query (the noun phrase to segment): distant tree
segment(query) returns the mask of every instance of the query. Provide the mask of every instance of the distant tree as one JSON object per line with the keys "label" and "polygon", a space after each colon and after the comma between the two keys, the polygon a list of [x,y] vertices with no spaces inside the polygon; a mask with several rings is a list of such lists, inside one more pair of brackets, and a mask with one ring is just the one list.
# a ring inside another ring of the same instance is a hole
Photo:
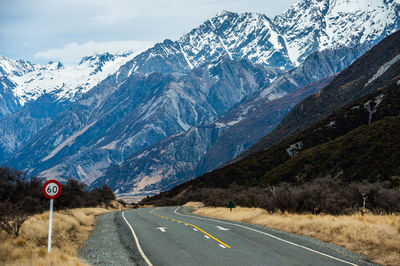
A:
{"label": "distant tree", "polygon": [[87,191],[87,186],[83,183],[75,179],[70,179],[64,184],[62,184],[62,193],[60,197],[56,200],[56,205],[58,209],[71,208],[77,208],[87,206],[91,206],[94,204],[92,199]]}
{"label": "distant tree", "polygon": [[92,190],[91,193],[93,197],[93,198],[97,204],[105,204],[107,208],[110,204],[112,200],[115,200],[115,196],[111,189],[105,184],[101,187],[99,187]]}
{"label": "distant tree", "polygon": [[[7,167],[0,167],[0,228],[10,234],[17,236],[20,228],[22,224],[29,215],[42,212],[49,207],[49,201],[42,193],[43,180],[33,177],[27,177],[26,173]],[[74,179],[69,179],[66,183],[62,184],[62,194],[55,202],[55,208],[58,210],[70,208],[93,207],[104,204],[108,207],[110,203],[115,197],[111,189],[105,185],[92,191],[87,191],[87,186],[83,183]]]}

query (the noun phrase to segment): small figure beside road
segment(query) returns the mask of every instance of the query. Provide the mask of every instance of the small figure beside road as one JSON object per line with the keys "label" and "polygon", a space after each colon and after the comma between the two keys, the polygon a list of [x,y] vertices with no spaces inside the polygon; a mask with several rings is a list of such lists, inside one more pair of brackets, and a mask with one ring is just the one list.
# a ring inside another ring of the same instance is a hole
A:
{"label": "small figure beside road", "polygon": [[232,200],[231,199],[227,206],[228,209],[229,207],[231,212],[233,207],[234,209],[235,207],[235,206]]}

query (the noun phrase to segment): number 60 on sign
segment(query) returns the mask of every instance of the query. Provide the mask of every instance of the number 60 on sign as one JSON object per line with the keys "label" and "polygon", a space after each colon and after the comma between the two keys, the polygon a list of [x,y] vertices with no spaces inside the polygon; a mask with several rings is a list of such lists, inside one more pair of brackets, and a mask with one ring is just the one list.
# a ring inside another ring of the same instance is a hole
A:
{"label": "number 60 on sign", "polygon": [[46,198],[50,199],[54,199],[61,195],[61,185],[58,181],[54,180],[50,180],[46,182],[43,187],[43,193]]}

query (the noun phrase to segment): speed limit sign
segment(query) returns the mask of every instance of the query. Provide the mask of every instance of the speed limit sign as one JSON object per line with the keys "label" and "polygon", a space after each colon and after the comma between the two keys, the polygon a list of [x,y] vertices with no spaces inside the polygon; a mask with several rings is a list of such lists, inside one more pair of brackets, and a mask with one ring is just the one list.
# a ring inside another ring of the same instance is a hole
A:
{"label": "speed limit sign", "polygon": [[48,180],[43,186],[42,190],[45,197],[49,199],[54,199],[60,196],[62,190],[61,185],[57,180]]}
{"label": "speed limit sign", "polygon": [[53,205],[54,199],[60,196],[62,190],[61,185],[57,180],[48,180],[48,181],[44,183],[42,190],[43,193],[46,198],[50,199],[49,223],[48,244],[48,253],[50,253],[51,249],[51,245],[52,225],[53,209]]}

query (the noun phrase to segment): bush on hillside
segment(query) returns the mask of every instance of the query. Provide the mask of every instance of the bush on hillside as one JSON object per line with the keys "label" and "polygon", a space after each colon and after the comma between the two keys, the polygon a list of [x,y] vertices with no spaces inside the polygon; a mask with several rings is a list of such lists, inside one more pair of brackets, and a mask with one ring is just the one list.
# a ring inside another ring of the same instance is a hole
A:
{"label": "bush on hillside", "polygon": [[230,199],[237,205],[245,207],[260,207],[272,212],[308,213],[319,214],[323,213],[330,214],[350,214],[362,211],[364,198],[366,198],[365,203],[366,209],[370,212],[378,214],[384,213],[388,214],[400,212],[400,192],[399,188],[391,187],[391,182],[379,182],[371,183],[366,181],[348,184],[342,181],[329,178],[318,178],[314,180],[300,184],[282,183],[275,186],[269,186],[264,188],[256,187],[246,187],[234,185],[227,189],[215,188],[201,188],[187,191],[186,193],[175,198],[163,198],[156,200],[148,198],[140,203],[144,204],[167,205],[180,205],[190,201],[200,201],[209,206],[226,206]]}
{"label": "bush on hillside", "polygon": [[[10,234],[18,236],[19,229],[27,216],[45,211],[49,209],[49,201],[42,193],[43,181],[37,178],[28,178],[24,172],[6,167],[0,167],[0,228]],[[88,191],[85,184],[74,179],[70,179],[64,184],[62,184],[62,191],[61,196],[54,201],[54,207],[56,210],[85,207],[94,207],[105,204],[107,208],[111,201],[115,199],[115,196],[110,188],[105,186]]]}

